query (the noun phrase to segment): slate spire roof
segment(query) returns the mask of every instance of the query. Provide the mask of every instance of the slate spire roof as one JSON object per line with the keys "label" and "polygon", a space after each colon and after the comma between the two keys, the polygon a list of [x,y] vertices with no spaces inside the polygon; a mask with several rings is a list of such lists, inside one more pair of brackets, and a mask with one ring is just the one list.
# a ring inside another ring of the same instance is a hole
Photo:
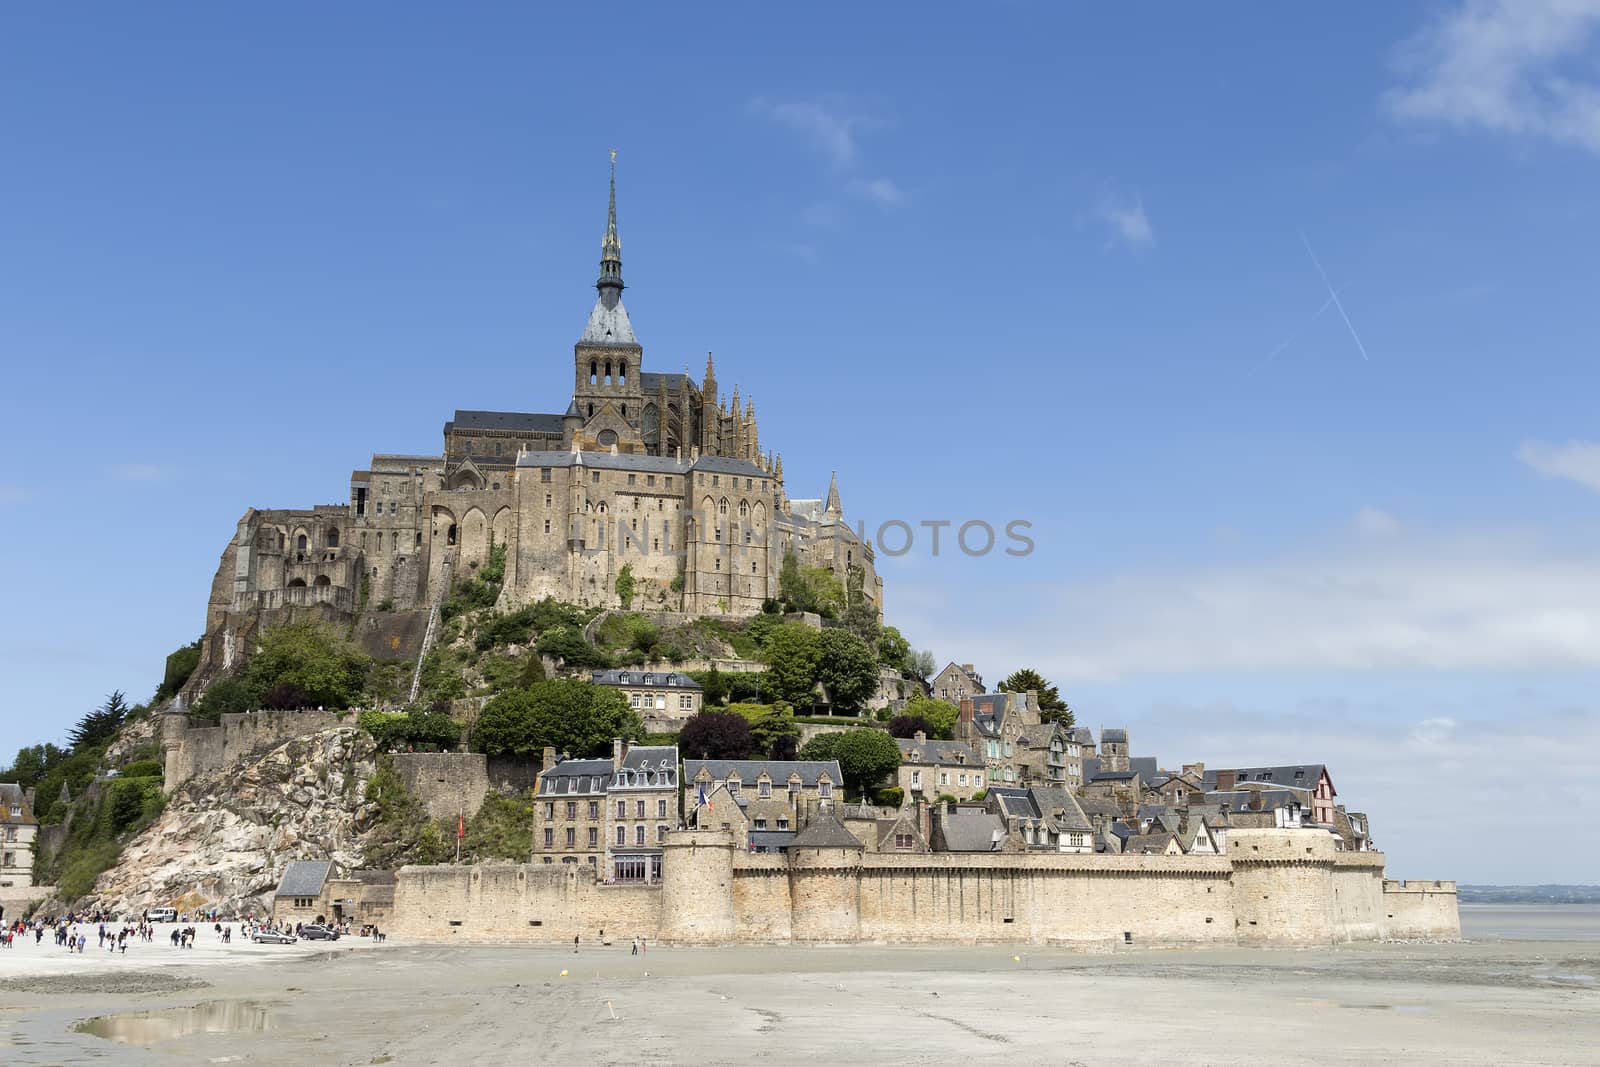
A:
{"label": "slate spire roof", "polygon": [[581,339],[582,343],[635,345],[637,341],[621,299],[624,286],[621,273],[620,240],[617,229],[615,187],[615,150],[612,150],[611,173],[607,226],[602,242],[602,256],[599,276],[595,284],[599,295]]}

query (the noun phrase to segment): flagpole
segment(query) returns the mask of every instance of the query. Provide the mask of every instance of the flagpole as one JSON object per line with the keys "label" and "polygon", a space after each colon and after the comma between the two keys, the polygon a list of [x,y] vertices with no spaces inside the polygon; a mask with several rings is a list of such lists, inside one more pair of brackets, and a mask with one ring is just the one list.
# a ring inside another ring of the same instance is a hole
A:
{"label": "flagpole", "polygon": [[458,808],[458,830],[456,842],[456,852],[455,861],[458,865],[460,860],[461,841],[464,831],[464,800]]}

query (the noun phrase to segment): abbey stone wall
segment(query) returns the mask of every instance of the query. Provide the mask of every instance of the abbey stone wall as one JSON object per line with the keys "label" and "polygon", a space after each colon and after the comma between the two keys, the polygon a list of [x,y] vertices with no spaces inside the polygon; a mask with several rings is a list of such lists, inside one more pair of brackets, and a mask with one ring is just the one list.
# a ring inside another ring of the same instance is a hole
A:
{"label": "abbey stone wall", "polygon": [[598,885],[587,871],[568,866],[406,867],[398,875],[393,931],[421,939],[570,940],[574,935],[591,940],[602,928],[620,937],[639,935],[674,942],[990,942],[1106,947],[1115,945],[1322,944],[1387,937],[1459,937],[1454,882],[1385,883],[1380,853],[1334,853],[1318,830],[1236,830],[1230,837],[1230,857],[1037,854],[868,854],[849,848],[791,849],[788,855],[740,853],[725,830],[690,830],[668,835],[661,886]]}

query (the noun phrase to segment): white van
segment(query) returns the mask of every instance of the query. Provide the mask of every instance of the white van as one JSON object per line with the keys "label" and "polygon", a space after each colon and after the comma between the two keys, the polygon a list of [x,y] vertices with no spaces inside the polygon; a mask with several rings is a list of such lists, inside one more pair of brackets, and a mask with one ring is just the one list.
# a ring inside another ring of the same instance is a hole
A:
{"label": "white van", "polygon": [[151,922],[176,922],[178,918],[178,911],[172,907],[158,907],[148,909],[148,917]]}

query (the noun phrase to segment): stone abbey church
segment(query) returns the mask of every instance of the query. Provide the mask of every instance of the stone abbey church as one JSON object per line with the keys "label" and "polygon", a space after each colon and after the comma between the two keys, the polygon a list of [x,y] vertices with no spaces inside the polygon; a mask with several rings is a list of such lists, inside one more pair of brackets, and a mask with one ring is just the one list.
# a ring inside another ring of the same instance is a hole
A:
{"label": "stone abbey church", "polygon": [[305,509],[247,510],[225,552],[211,592],[202,662],[209,672],[231,665],[244,638],[255,628],[310,614],[345,623],[363,615],[422,611],[488,560],[493,545],[506,547],[502,610],[548,597],[591,606],[618,606],[617,576],[626,564],[635,580],[634,609],[748,616],[777,594],[781,561],[792,550],[805,566],[829,567],[845,584],[852,568],[861,568],[864,593],[881,612],[882,583],[875,573],[873,548],[845,524],[836,483],[818,500],[787,496],[781,457],[761,449],[753,401],[720,395],[711,358],[699,384],[685,374],[650,372],[624,305],[613,164],[610,199],[594,307],[573,352],[573,395],[562,413],[460,410],[443,427],[443,453],[436,455],[373,454],[369,467],[351,474],[348,502]]}

